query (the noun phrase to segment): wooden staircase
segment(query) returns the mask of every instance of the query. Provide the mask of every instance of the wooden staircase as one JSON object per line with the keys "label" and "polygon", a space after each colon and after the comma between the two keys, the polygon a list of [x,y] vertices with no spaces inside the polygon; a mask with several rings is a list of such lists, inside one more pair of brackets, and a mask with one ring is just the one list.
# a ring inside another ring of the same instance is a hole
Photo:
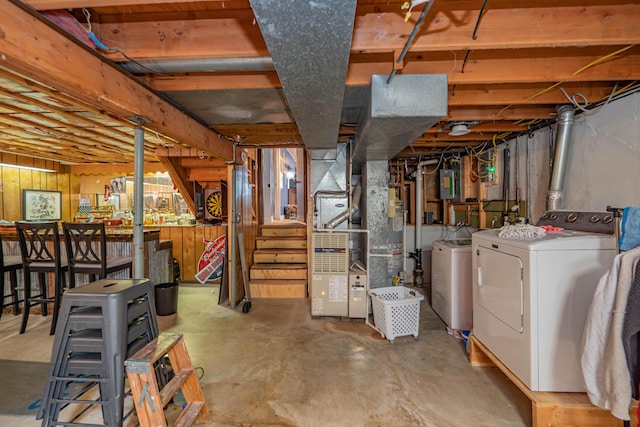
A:
{"label": "wooden staircase", "polygon": [[250,286],[251,298],[307,298],[307,232],[306,225],[261,225],[259,235],[256,239],[256,248],[253,255],[253,262],[250,268]]}

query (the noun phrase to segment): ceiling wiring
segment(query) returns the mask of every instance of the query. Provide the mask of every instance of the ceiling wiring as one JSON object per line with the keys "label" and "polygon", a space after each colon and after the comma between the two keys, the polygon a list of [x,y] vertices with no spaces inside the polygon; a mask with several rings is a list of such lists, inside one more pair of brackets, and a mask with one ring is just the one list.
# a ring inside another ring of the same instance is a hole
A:
{"label": "ceiling wiring", "polygon": [[128,56],[122,48],[118,47],[110,47],[101,42],[96,35],[92,32],[91,13],[88,9],[82,7],[82,11],[86,19],[88,27],[87,29],[87,33],[89,37],[94,43],[97,47],[106,52],[111,52],[116,51],[120,53],[123,57],[139,66],[144,69],[159,76],[170,77],[170,75],[162,73],[157,72],[154,70],[149,68],[132,58]]}

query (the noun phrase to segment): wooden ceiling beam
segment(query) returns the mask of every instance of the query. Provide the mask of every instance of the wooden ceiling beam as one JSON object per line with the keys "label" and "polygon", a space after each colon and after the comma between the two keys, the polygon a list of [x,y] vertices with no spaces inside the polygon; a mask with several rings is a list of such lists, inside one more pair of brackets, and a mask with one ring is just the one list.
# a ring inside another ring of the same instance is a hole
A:
{"label": "wooden ceiling beam", "polygon": [[[72,124],[71,114],[66,114],[61,118],[66,118],[66,121],[61,120],[60,115],[53,117],[49,117],[50,111],[46,111],[36,112],[19,107],[15,105],[7,105],[0,100],[0,107],[4,107],[14,111],[10,114],[0,113],[0,119],[8,121],[19,121],[25,123],[33,127],[42,127],[53,134],[64,135],[76,141],[81,141],[88,146],[92,146],[98,143],[120,153],[133,155],[133,146],[124,144],[116,139],[102,133],[96,129],[102,128],[94,122],[91,127],[83,127]],[[29,120],[20,120],[19,117],[29,117]],[[129,139],[133,141],[133,134]]]}
{"label": "wooden ceiling beam", "polygon": [[[442,1],[434,3],[411,47],[411,51],[447,51],[461,49],[483,50],[488,49],[508,49],[534,47],[548,47],[634,44],[640,37],[640,8],[631,2],[627,3],[604,4],[596,0],[586,0],[576,4],[563,5],[552,1],[531,1],[514,6],[513,1],[499,0],[488,4],[477,32],[478,37],[474,40],[472,36],[479,12],[480,2],[476,2],[474,7],[463,1]],[[367,5],[357,7],[352,46],[352,51],[367,52],[394,51],[402,48],[418,17],[416,11],[408,22],[404,22],[404,13],[395,6]]]}
{"label": "wooden ceiling beam", "polygon": [[226,168],[226,163],[224,160],[212,158],[185,157],[181,158],[176,158],[178,163],[185,168],[219,168],[223,167]]}
{"label": "wooden ceiling beam", "polygon": [[[62,108],[54,106],[50,103],[43,102],[37,99],[37,95],[34,91],[35,96],[28,96],[24,94],[9,91],[0,87],[0,94],[14,100],[20,100],[26,105],[39,107],[41,110],[38,114],[44,114],[55,113],[56,115],[64,117],[71,122],[78,123],[77,128],[84,125],[92,129],[100,129],[108,135],[97,133],[100,136],[107,136],[111,139],[115,138],[126,141],[131,141],[133,138],[133,130],[129,133],[124,132],[117,128],[105,126],[98,122],[72,111],[68,111]],[[16,111],[25,111],[25,109],[16,109]],[[11,108],[17,108],[13,104]],[[82,129],[86,132],[88,130]]]}
{"label": "wooden ceiling beam", "polygon": [[[584,67],[595,63],[603,58],[605,54],[594,56],[544,57],[542,51],[538,52],[539,56],[515,59],[511,58],[492,58],[474,59],[467,64],[464,74],[461,71],[462,61],[453,57],[447,59],[415,61],[408,62],[402,70],[401,74],[448,74],[448,85],[479,85],[530,84],[532,89],[528,96],[535,95],[546,81],[550,85],[560,82],[566,82],[578,85],[582,82],[596,81],[609,82],[635,80],[640,78],[640,45],[620,55],[575,74]],[[164,76],[144,80],[157,91],[252,89],[282,88],[274,72],[266,72],[262,74],[244,74],[235,76],[212,74]],[[391,62],[353,62],[349,65],[346,81],[346,86],[366,86],[370,84],[371,75],[376,74],[388,75],[392,68]],[[517,94],[511,94],[512,98],[516,98]],[[511,95],[505,90],[506,96]]]}
{"label": "wooden ceiling beam", "polygon": [[179,158],[173,157],[160,157],[160,162],[168,172],[174,184],[182,196],[192,214],[196,215],[195,195],[195,191],[193,183],[189,181],[188,170],[179,164]]}
{"label": "wooden ceiling beam", "polygon": [[[505,0],[491,3],[483,15],[476,40],[471,39],[479,10],[468,6],[468,2],[457,1],[435,2],[411,47],[411,51],[436,52],[434,51],[540,48],[635,44],[640,37],[640,8],[631,3],[602,4],[595,0],[585,0],[578,4],[563,5],[547,1],[530,2],[516,7]],[[96,33],[104,44],[121,48],[132,58],[139,60],[150,58],[164,58],[262,56],[269,54],[251,8],[241,10],[229,10],[217,19],[191,14],[189,22],[186,15],[153,20],[96,24]],[[351,51],[357,53],[395,52],[402,49],[415,24],[418,14],[405,23],[400,1],[389,5],[382,3],[357,6]],[[123,22],[129,18],[125,14],[121,14]],[[569,25],[578,19],[581,25]],[[131,0],[133,6],[141,3]],[[180,8],[175,8],[176,13],[182,12]]]}
{"label": "wooden ceiling beam", "polygon": [[490,106],[486,107],[455,107],[449,108],[449,115],[442,119],[445,121],[455,120],[460,121],[468,121],[518,120],[523,118],[532,119],[555,119],[556,115],[555,106],[506,106],[502,108]]}
{"label": "wooden ceiling beam", "polygon": [[[482,122],[469,128],[473,132],[518,132],[526,130],[526,125],[518,124],[513,121],[501,120],[503,121],[490,121]],[[438,127],[446,127],[446,122],[441,124],[437,124],[433,127],[425,131],[424,134],[436,134],[442,132]]]}
{"label": "wooden ceiling beam", "polygon": [[[115,163],[113,164],[88,164],[70,165],[69,168],[70,172],[75,174],[86,175],[119,174],[132,176],[134,173],[134,163],[121,163],[119,164]],[[149,163],[145,162],[144,171],[145,174],[152,173],[163,173],[167,172],[166,168],[160,163]]]}
{"label": "wooden ceiling beam", "polygon": [[234,124],[216,125],[215,129],[219,132],[226,135],[240,135],[244,136],[263,135],[298,135],[299,131],[297,125],[294,123],[279,123],[275,124],[255,124],[250,125],[242,124]]}
{"label": "wooden ceiling beam", "polygon": [[227,180],[227,167],[222,168],[197,168],[188,170],[188,181],[218,181]]}
{"label": "wooden ceiling beam", "polygon": [[[161,20],[108,23],[96,24],[96,33],[102,43],[108,46],[118,46],[131,58],[138,60],[164,58],[239,57],[269,56],[269,52],[251,9],[244,10],[231,10],[220,14],[218,19]],[[126,59],[118,54],[114,54],[111,59]]]}
{"label": "wooden ceiling beam", "polygon": [[[401,74],[448,74],[448,84],[498,84],[547,82],[551,84],[562,81],[570,82],[593,81],[617,81],[636,80],[640,75],[640,46],[635,46],[622,54],[610,58],[606,61],[598,63],[606,54],[595,56],[545,57],[541,50],[538,57],[512,58],[492,58],[472,59],[466,66],[463,74],[461,71],[463,57],[438,60],[411,61],[405,64]],[[351,63],[348,68],[346,85],[362,86],[370,84],[370,75],[377,74],[388,75],[391,70],[391,63]],[[583,67],[596,64],[580,72]],[[616,52],[613,48],[607,53]]]}
{"label": "wooden ceiling beam", "polygon": [[256,89],[283,88],[275,71],[266,71],[262,73],[251,73],[233,74],[219,73],[206,75],[202,74],[179,75],[171,76],[141,76],[141,80],[156,90],[167,91],[196,90],[215,90],[238,89]]}
{"label": "wooden ceiling beam", "polygon": [[[473,132],[473,131],[468,134],[463,136],[450,136],[445,132],[440,132],[436,134],[426,134],[421,137],[419,137],[411,143],[417,146],[421,144],[428,144],[434,142],[439,142],[444,141],[448,142],[469,141],[484,141],[493,137],[494,132],[489,133]],[[526,127],[524,127],[519,130],[522,131],[526,130]]]}
{"label": "wooden ceiling beam", "polygon": [[37,10],[71,9],[76,8],[92,8],[108,6],[142,6],[151,4],[173,4],[206,2],[217,1],[222,2],[223,0],[144,0],[22,0],[22,2],[29,5]]}
{"label": "wooden ceiling beam", "polygon": [[[615,86],[615,82],[600,82],[596,83],[580,82],[567,82],[547,92],[543,92],[551,86],[547,83],[508,85],[499,84],[495,85],[488,84],[484,85],[449,85],[448,106],[491,105],[529,104],[558,104],[570,102],[561,91],[561,86],[569,96],[580,94],[584,97],[577,98],[582,102],[585,98],[590,102],[597,102],[608,97]],[[532,96],[539,93],[539,95],[531,99]]]}
{"label": "wooden ceiling beam", "polygon": [[59,90],[121,118],[142,117],[150,121],[144,126],[183,142],[188,145],[213,153],[218,157],[229,160],[233,157],[233,145],[227,141],[221,141],[215,133],[151,91],[130,76],[102,60],[99,55],[74,40],[69,39],[41,17],[27,8],[7,0],[0,0],[0,9],[4,10],[0,17],[0,50],[3,54],[1,67]]}

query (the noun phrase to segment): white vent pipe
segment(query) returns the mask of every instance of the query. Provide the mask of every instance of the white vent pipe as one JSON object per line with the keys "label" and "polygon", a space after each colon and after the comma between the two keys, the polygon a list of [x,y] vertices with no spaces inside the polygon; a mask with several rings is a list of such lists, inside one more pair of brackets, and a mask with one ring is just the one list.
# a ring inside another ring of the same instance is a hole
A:
{"label": "white vent pipe", "polygon": [[423,219],[423,179],[422,175],[424,174],[423,168],[424,166],[438,163],[439,159],[429,159],[418,163],[415,171],[411,174],[411,178],[415,178],[416,182],[415,188],[416,194],[415,198],[416,202],[415,211],[416,215],[415,234],[415,249],[422,249],[422,231],[421,231]]}

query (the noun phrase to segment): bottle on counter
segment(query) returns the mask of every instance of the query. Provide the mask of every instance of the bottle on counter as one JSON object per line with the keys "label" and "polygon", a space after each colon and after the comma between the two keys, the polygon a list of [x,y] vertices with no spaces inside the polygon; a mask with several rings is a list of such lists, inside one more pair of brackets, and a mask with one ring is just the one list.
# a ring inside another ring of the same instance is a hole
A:
{"label": "bottle on counter", "polygon": [[132,226],[133,224],[133,216],[131,212],[132,211],[126,211],[124,212],[123,219],[123,225],[128,226]]}

